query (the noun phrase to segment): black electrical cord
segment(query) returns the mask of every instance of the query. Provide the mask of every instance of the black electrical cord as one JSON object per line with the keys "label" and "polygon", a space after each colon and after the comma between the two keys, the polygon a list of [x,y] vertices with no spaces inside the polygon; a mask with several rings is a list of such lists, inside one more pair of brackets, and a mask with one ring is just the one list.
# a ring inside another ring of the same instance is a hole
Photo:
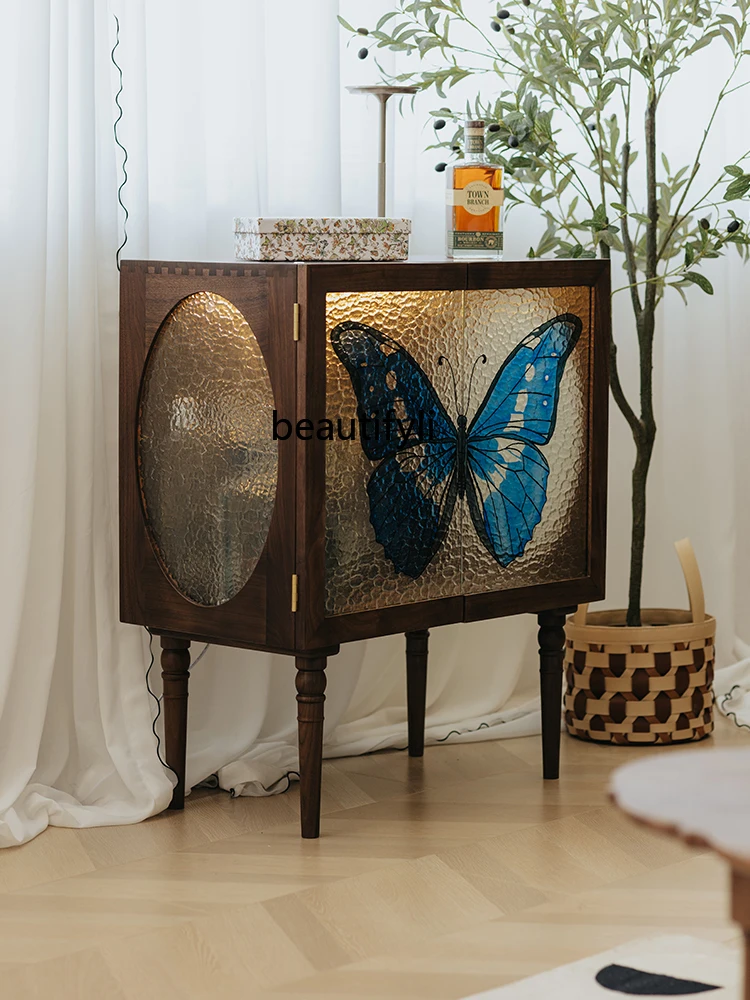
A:
{"label": "black electrical cord", "polygon": [[447,740],[450,736],[455,735],[459,736],[465,733],[470,733],[477,732],[483,729],[489,729],[490,725],[483,721],[476,729],[463,731],[453,730],[449,732],[446,736],[436,740],[436,743],[441,743]]}
{"label": "black electrical cord", "polygon": [[[156,741],[156,750],[158,759],[163,766],[174,774],[175,778],[178,778],[177,774],[171,766],[162,758],[161,751],[161,740],[157,728],[157,723],[161,714],[162,703],[162,698],[157,696],[150,685],[150,674],[155,662],[155,655],[153,649],[153,633],[146,627],[149,637],[149,647],[150,661],[145,676],[147,691],[156,704],[156,713],[152,721],[152,728]],[[206,644],[203,650],[191,665],[191,670],[203,657],[207,651],[210,644]]]}
{"label": "black electrical cord", "polygon": [[150,674],[155,662],[155,657],[153,649],[153,635],[149,629],[146,629],[149,635],[149,645],[150,661],[145,676],[145,680],[148,693],[156,703],[156,713],[152,721],[152,729],[156,742],[156,751],[158,759],[164,768],[172,772],[177,780],[179,780],[177,773],[161,756],[161,740],[157,728],[157,723],[161,714],[161,698],[155,694],[150,685]]}
{"label": "black electrical cord", "polygon": [[128,240],[127,227],[129,215],[127,208],[122,199],[122,192],[127,182],[128,178],[126,166],[128,159],[127,148],[119,141],[118,126],[123,116],[123,109],[119,99],[123,91],[123,75],[122,70],[115,58],[115,53],[120,44],[119,35],[120,26],[118,17],[113,14],[116,25],[116,40],[110,55],[111,60],[118,72],[119,78],[119,89],[115,97],[115,103],[119,112],[113,126],[114,139],[115,143],[123,152],[122,171],[123,179],[117,190],[117,200],[124,213],[123,228],[123,240],[116,252],[116,261],[118,272],[120,268],[120,255]]}
{"label": "black electrical cord", "polygon": [[[436,739],[434,743],[440,743],[444,742],[454,735],[459,736],[469,733],[477,732],[483,729],[489,729],[490,727],[489,723],[483,722],[476,729],[468,730],[453,730],[441,738]],[[398,751],[404,751],[408,749],[408,745],[406,746],[401,746],[380,748],[370,751],[362,755],[367,755],[380,752],[381,749],[392,749]]]}

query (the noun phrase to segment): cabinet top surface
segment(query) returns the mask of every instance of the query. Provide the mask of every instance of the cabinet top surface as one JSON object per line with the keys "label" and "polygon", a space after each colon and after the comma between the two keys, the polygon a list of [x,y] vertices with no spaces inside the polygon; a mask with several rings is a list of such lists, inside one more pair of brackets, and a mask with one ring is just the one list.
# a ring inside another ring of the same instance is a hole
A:
{"label": "cabinet top surface", "polygon": [[[566,268],[573,266],[583,271],[593,266],[599,270],[609,267],[609,261],[602,259],[581,258],[577,259],[529,258],[505,258],[501,261],[487,260],[464,261],[435,256],[411,256],[403,261],[294,261],[283,262],[236,260],[190,262],[190,267],[213,268],[267,267],[272,268],[344,268],[391,269],[417,265],[442,266],[454,268],[484,269],[488,267],[501,271],[512,265],[516,269],[520,264],[530,269],[555,267]],[[181,261],[157,259],[125,259],[121,261],[122,266],[131,267],[147,265],[164,267],[185,264],[188,258]]]}

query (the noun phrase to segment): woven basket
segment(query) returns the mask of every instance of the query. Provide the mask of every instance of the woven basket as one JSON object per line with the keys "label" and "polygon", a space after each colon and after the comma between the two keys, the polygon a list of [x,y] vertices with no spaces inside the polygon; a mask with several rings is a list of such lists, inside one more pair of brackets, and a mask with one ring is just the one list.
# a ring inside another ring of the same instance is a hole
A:
{"label": "woven basket", "polygon": [[705,614],[702,582],[691,544],[687,539],[675,544],[687,584],[691,610],[651,609],[642,611],[642,627],[625,627],[625,610],[605,611],[587,614],[588,605],[582,605],[566,623],[565,669],[567,685],[564,700],[565,722],[568,733],[577,738],[617,744],[650,744],[698,741],[713,732],[713,691],[715,618]]}

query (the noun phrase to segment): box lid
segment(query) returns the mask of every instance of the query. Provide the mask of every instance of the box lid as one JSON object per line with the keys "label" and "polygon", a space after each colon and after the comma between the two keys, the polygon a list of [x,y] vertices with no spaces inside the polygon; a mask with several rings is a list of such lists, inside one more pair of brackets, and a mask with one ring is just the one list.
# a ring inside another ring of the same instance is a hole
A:
{"label": "box lid", "polygon": [[285,234],[324,233],[328,234],[345,233],[411,233],[411,219],[381,218],[326,217],[312,218],[235,217],[234,233],[269,234],[267,233]]}

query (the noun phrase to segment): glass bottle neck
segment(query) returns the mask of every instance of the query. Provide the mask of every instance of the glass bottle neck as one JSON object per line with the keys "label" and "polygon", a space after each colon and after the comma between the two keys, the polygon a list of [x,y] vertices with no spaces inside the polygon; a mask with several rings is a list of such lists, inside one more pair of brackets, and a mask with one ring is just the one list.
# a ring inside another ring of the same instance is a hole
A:
{"label": "glass bottle neck", "polygon": [[480,131],[475,129],[466,128],[464,131],[464,153],[463,158],[465,162],[478,162],[484,159],[484,137],[483,130]]}

